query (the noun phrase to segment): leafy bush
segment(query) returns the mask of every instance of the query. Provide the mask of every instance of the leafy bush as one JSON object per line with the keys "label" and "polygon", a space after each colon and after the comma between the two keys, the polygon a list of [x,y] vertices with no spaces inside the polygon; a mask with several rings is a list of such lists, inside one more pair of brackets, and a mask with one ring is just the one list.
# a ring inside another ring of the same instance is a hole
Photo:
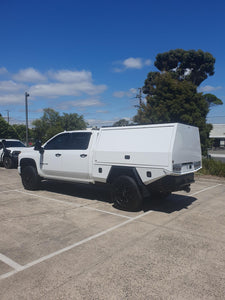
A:
{"label": "leafy bush", "polygon": [[202,169],[197,173],[207,175],[212,175],[216,176],[225,177],[225,163],[213,159],[203,158],[202,163]]}

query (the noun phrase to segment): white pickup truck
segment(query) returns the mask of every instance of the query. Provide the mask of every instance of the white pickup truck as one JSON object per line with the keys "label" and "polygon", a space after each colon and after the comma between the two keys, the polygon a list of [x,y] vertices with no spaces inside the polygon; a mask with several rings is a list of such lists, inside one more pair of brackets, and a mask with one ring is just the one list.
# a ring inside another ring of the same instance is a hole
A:
{"label": "white pickup truck", "polygon": [[6,168],[9,169],[13,167],[17,167],[18,160],[18,156],[21,152],[26,147],[20,140],[12,139],[0,139],[0,165],[2,165]]}
{"label": "white pickup truck", "polygon": [[141,125],[137,126],[100,128],[100,130],[66,131],[56,135],[43,145],[36,143],[35,147],[22,152],[19,156],[18,168],[25,189],[32,190],[38,189],[42,179],[47,179],[95,184],[100,183],[112,185],[112,199],[116,207],[131,210],[136,210],[140,208],[144,194],[148,191],[150,195],[167,195],[171,192],[181,190],[190,191],[190,185],[194,180],[194,172],[201,168],[201,152],[198,128],[177,123],[169,124]]}

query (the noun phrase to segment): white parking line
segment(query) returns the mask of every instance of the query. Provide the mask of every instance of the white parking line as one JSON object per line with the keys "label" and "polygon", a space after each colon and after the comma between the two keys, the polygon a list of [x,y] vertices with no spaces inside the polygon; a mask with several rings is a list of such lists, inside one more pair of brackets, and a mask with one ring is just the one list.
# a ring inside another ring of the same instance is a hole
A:
{"label": "white parking line", "polygon": [[74,248],[90,241],[104,235],[117,229],[140,218],[153,212],[154,211],[149,211],[147,212],[132,218],[110,228],[91,236],[73,244],[69,246],[52,253],[48,255],[42,257],[21,267],[20,269],[17,269],[10,272],[4,274],[0,276],[0,279],[3,279],[11,276],[23,270],[27,269],[31,267],[47,260],[65,252]]}
{"label": "white parking line", "polygon": [[0,260],[14,269],[18,271],[22,270],[23,266],[20,265],[14,261],[4,255],[0,253]]}
{"label": "white parking line", "polygon": [[56,202],[58,202],[64,204],[69,204],[76,207],[83,208],[91,210],[93,210],[101,212],[108,214],[114,215],[120,217],[129,219],[133,217],[130,217],[120,214],[107,211],[98,209],[96,208],[84,205],[80,205],[73,202],[66,201],[64,200],[60,200],[52,198],[46,197],[47,196],[38,195],[31,193],[26,192],[21,190],[13,190],[27,195],[28,195],[32,196],[49,200]]}
{"label": "white parking line", "polygon": [[204,179],[198,179],[195,181],[201,184],[217,183],[219,182],[217,181],[221,181],[221,185],[225,185],[225,181],[221,179],[217,180],[206,179],[202,180]]}
{"label": "white parking line", "polygon": [[[131,217],[131,218],[121,223],[103,231],[84,239],[69,246],[52,253],[48,255],[42,257],[23,266],[22,266],[5,256],[0,254],[0,258],[1,260],[9,265],[14,268],[14,270],[9,272],[2,275],[0,275],[0,279],[8,278],[9,277],[19,272],[29,268],[33,266],[43,262],[58,255],[77,247],[92,240],[102,236],[119,228],[136,220],[153,212],[152,210],[149,211],[135,217]],[[198,194],[217,187],[222,185],[223,184],[218,184],[201,190],[190,195],[191,196]],[[59,202],[59,201],[64,203],[66,202],[50,198],[37,195],[17,190],[18,192],[22,192],[26,194],[40,197]],[[95,210],[94,207],[93,210]]]}
{"label": "white parking line", "polygon": [[35,194],[33,193],[29,193],[22,190],[14,190],[14,191],[22,193],[27,195],[36,197],[45,199],[49,200],[63,204],[68,204],[72,205],[76,207],[81,207],[81,205],[71,202],[67,201],[60,200],[44,196]]}
{"label": "white parking line", "polygon": [[96,211],[104,213],[113,215],[124,218],[131,219],[133,218],[125,215],[120,214],[107,211],[98,209],[93,207],[88,206],[84,206],[81,208],[83,208]]}
{"label": "white parking line", "polygon": [[0,193],[14,192],[17,192],[18,190],[19,189],[12,190],[8,189],[10,190],[1,191]]}
{"label": "white parking line", "polygon": [[204,189],[194,193],[189,196],[193,196],[206,191],[214,188],[222,185],[223,184],[218,184],[210,187],[208,187]]}

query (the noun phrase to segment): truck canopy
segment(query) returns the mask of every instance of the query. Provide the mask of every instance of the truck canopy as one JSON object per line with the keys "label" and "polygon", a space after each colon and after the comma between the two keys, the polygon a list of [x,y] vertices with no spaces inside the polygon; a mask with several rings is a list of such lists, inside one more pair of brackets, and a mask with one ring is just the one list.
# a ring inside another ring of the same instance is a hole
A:
{"label": "truck canopy", "polygon": [[177,123],[173,123],[169,124],[162,124],[137,126],[102,128],[99,133],[97,144],[95,149],[94,162],[103,164],[144,166],[159,167],[172,171],[173,167],[173,164],[178,164],[192,162],[201,161],[201,153],[198,128]]}

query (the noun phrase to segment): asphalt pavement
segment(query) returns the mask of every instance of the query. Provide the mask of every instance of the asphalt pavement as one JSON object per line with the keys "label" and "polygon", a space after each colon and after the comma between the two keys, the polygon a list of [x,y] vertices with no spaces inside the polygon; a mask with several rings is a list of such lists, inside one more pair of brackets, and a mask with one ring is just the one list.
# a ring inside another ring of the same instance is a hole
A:
{"label": "asphalt pavement", "polygon": [[162,200],[146,199],[142,210],[138,212],[127,212],[115,209],[110,201],[109,190],[98,187],[48,182],[43,183],[41,190],[32,192],[23,189],[17,170],[0,168],[0,300],[20,299],[136,299],[225,299],[225,180],[220,178],[200,176],[193,185],[190,193],[178,192]]}

